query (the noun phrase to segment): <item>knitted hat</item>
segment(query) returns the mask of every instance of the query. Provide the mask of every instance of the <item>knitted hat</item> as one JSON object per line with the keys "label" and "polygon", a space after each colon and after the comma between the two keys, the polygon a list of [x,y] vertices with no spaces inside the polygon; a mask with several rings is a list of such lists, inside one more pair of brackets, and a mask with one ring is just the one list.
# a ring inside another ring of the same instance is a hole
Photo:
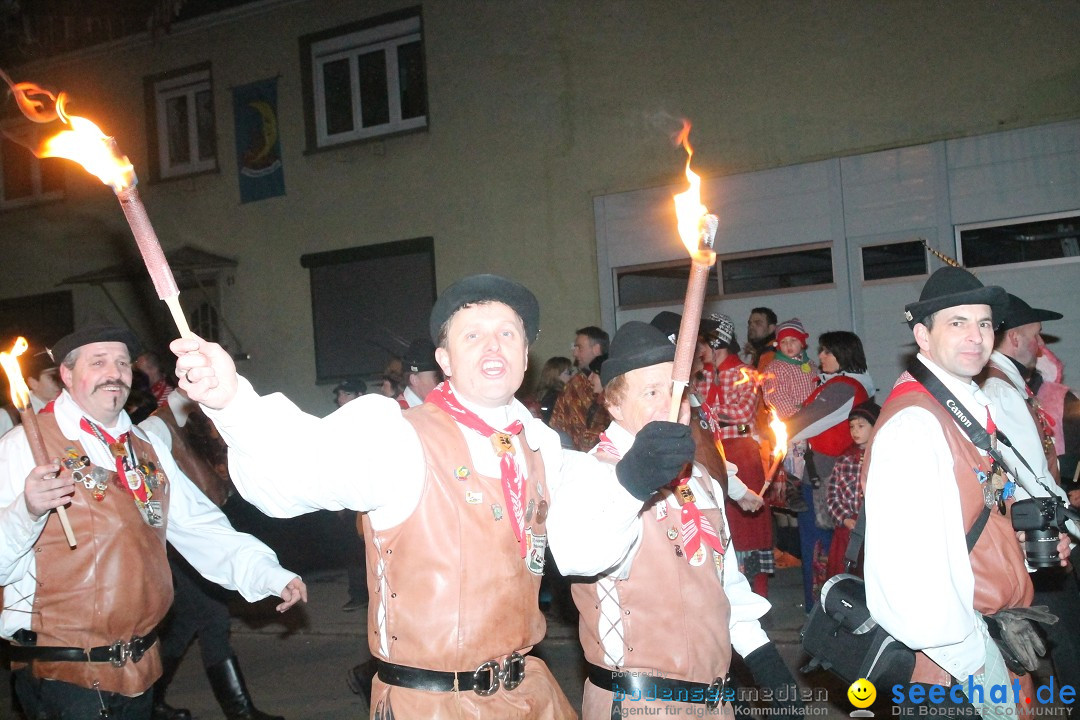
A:
{"label": "knitted hat", "polygon": [[523,321],[526,339],[530,344],[535,341],[539,331],[539,304],[534,294],[522,285],[512,280],[492,274],[481,274],[463,278],[446,289],[437,299],[432,309],[429,325],[429,329],[432,341],[436,343],[443,325],[459,310],[466,305],[489,301],[501,302],[512,308]]}
{"label": "knitted hat", "polygon": [[990,305],[995,324],[1004,318],[1008,302],[1007,294],[1002,288],[995,286],[985,286],[971,273],[965,269],[951,266],[946,266],[935,271],[928,279],[921,292],[919,300],[905,305],[905,318],[911,328],[922,322],[929,316],[941,310],[962,305]]}
{"label": "knitted hat", "polygon": [[866,400],[853,408],[849,414],[849,420],[857,418],[861,418],[867,421],[871,426],[875,425],[882,409],[872,400]]}
{"label": "knitted hat", "polygon": [[141,349],[138,339],[129,329],[117,326],[93,325],[73,332],[63,337],[51,348],[50,352],[53,359],[57,364],[61,364],[68,355],[74,350],[85,345],[101,342],[117,342],[125,344],[132,360],[138,356]]}
{"label": "knitted hat", "polygon": [[403,357],[403,363],[407,370],[414,373],[439,370],[435,359],[435,346],[431,341],[425,338],[421,338],[412,341]]}
{"label": "knitted hat", "polygon": [[1008,293],[1008,307],[1001,318],[1001,322],[997,329],[1001,331],[1010,329],[1037,322],[1061,319],[1065,317],[1060,313],[1044,309],[1033,308],[1020,298],[1012,294]]}
{"label": "knitted hat", "polygon": [[601,370],[601,381],[605,387],[615,378],[636,369],[673,361],[675,354],[675,347],[661,331],[652,325],[638,321],[631,321],[626,323],[617,331],[610,344],[608,358],[603,364]]}
{"label": "knitted hat", "polygon": [[797,339],[805,346],[809,336],[802,323],[798,318],[792,318],[781,323],[776,326],[775,335],[777,344],[786,337],[792,337]]}
{"label": "knitted hat", "polygon": [[700,326],[700,332],[706,339],[710,347],[715,350],[728,345],[734,336],[735,329],[733,321],[728,315],[713,313],[707,318],[702,320]]}

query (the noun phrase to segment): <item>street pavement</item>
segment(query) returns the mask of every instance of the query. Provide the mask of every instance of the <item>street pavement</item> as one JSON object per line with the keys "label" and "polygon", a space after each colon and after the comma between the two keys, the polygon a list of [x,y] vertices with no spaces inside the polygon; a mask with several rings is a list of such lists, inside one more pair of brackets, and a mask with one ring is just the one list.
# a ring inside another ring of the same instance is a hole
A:
{"label": "street pavement", "polygon": [[[274,611],[272,599],[252,605],[235,601],[232,641],[257,708],[283,716],[288,720],[358,720],[369,717],[367,703],[348,689],[344,674],[352,666],[368,658],[365,611],[345,612],[341,609],[347,597],[345,571],[326,569],[306,574],[310,603],[280,616]],[[807,705],[814,717],[846,717],[851,708],[846,699],[846,687],[841,687],[826,674],[816,672],[811,678],[798,673],[798,667],[805,662],[799,646],[799,632],[803,619],[800,569],[779,569],[769,587],[773,608],[764,621],[769,633],[806,692],[817,699]],[[584,668],[575,622],[567,622],[554,613],[548,613],[548,635],[534,652],[546,661],[573,705],[580,710]],[[204,675],[197,643],[190,648],[169,691],[168,700],[173,706],[189,708],[197,720],[217,720],[223,718]]]}

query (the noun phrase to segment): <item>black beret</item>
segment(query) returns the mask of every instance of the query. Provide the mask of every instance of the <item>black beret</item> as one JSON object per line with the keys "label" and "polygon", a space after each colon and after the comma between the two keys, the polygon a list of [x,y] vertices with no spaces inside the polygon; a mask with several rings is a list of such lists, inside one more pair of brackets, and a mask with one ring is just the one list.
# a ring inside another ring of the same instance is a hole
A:
{"label": "black beret", "polygon": [[680,329],[682,319],[682,315],[669,311],[660,311],[649,323],[657,328],[666,335],[670,342],[675,343]]}
{"label": "black beret", "polygon": [[999,286],[985,286],[971,273],[965,269],[951,266],[947,266],[937,270],[929,277],[922,290],[919,300],[905,306],[905,318],[911,328],[934,313],[947,308],[965,305],[990,305],[995,324],[1000,323],[1007,309],[1007,293]]}
{"label": "black beret", "polygon": [[434,357],[435,347],[432,341],[425,338],[421,338],[412,341],[403,357],[403,362],[409,372],[416,372],[435,371],[439,369]]}
{"label": "black beret", "polygon": [[492,274],[481,274],[464,278],[448,287],[436,300],[431,313],[429,328],[432,341],[438,343],[439,334],[445,323],[459,310],[466,305],[489,301],[495,301],[503,303],[514,309],[523,322],[526,338],[530,344],[535,341],[539,331],[539,306],[535,295],[524,286],[512,280]]}
{"label": "black beret", "polygon": [[661,330],[650,324],[638,321],[631,321],[626,323],[617,331],[610,344],[608,357],[601,369],[601,380],[605,387],[615,378],[636,369],[673,361],[675,354],[675,346]]}
{"label": "black beret", "polygon": [[1010,293],[1008,293],[1008,307],[1003,316],[1001,324],[998,326],[998,330],[1006,330],[1032,323],[1060,319],[1064,317],[1061,313],[1044,309],[1033,308],[1020,298]]}
{"label": "black beret", "polygon": [[141,344],[133,332],[126,328],[116,326],[94,325],[77,330],[62,338],[54,344],[50,351],[52,358],[57,364],[61,364],[64,360],[73,350],[89,344],[101,342],[117,342],[125,344],[130,356],[133,361],[139,354],[141,350]]}

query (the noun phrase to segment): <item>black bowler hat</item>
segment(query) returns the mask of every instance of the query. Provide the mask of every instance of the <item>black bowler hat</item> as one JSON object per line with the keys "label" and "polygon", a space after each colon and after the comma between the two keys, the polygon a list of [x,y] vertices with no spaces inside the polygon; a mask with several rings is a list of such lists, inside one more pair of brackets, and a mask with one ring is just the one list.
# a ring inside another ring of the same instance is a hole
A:
{"label": "black bowler hat", "polygon": [[62,364],[64,360],[73,350],[89,344],[101,342],[117,342],[122,343],[126,346],[132,361],[138,356],[141,350],[141,345],[138,339],[129,329],[116,326],[94,325],[77,330],[62,338],[49,350],[53,359],[58,364]]}
{"label": "black bowler hat", "polygon": [[1006,292],[999,286],[984,286],[975,276],[965,269],[951,266],[946,266],[935,271],[928,279],[921,292],[919,300],[905,305],[905,318],[911,328],[934,313],[947,308],[965,305],[990,305],[994,322],[999,322],[1004,317],[1008,302]]}
{"label": "black bowler hat", "polygon": [[682,320],[682,315],[669,311],[662,311],[652,318],[650,324],[659,329],[668,339],[672,344],[676,343]]}
{"label": "black bowler hat", "polygon": [[495,301],[503,303],[515,310],[523,322],[527,341],[531,344],[537,337],[539,330],[539,306],[535,295],[521,284],[503,277],[491,274],[481,274],[463,278],[446,289],[437,299],[431,313],[429,327],[432,341],[438,343],[440,331],[446,322],[459,310],[466,305],[487,301]]}
{"label": "black bowler hat", "polygon": [[1061,319],[1065,317],[1060,313],[1044,309],[1033,308],[1020,298],[1012,294],[1008,293],[1008,307],[1004,314],[1002,322],[997,329],[1003,331],[1032,323]]}
{"label": "black bowler hat", "polygon": [[601,382],[606,387],[613,379],[630,371],[674,360],[675,346],[661,330],[650,324],[638,321],[630,321],[623,325],[616,333],[609,346],[609,357],[603,364],[601,370]]}
{"label": "black bowler hat", "polygon": [[435,347],[431,341],[425,338],[421,338],[412,341],[403,357],[403,362],[409,372],[421,372],[438,370],[434,355]]}

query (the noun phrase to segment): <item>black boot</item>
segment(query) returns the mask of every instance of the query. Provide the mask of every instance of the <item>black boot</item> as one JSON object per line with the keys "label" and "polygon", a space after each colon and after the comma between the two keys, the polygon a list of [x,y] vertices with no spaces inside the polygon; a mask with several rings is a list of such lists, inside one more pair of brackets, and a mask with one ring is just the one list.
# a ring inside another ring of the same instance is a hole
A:
{"label": "black boot", "polygon": [[162,657],[163,674],[153,686],[152,720],[191,720],[192,717],[188,709],[174,708],[165,703],[165,693],[179,665],[179,659],[166,658]]}
{"label": "black boot", "polygon": [[269,715],[255,708],[246,687],[237,659],[234,656],[205,669],[216,699],[228,720],[284,720],[282,716]]}

